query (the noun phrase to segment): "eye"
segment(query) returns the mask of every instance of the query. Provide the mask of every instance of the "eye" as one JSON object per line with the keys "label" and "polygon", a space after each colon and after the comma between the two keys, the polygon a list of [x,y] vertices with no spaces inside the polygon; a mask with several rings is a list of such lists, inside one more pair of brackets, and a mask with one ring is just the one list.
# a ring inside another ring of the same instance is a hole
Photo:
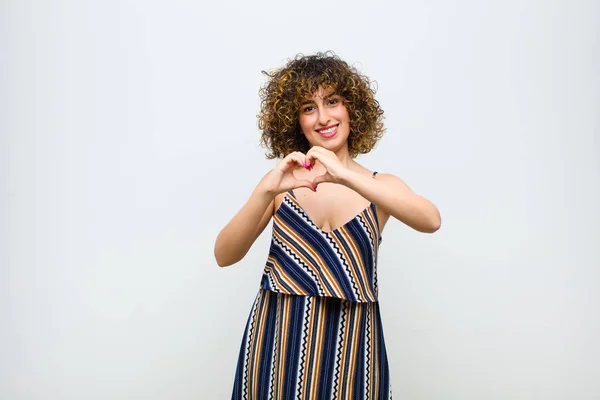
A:
{"label": "eye", "polygon": [[340,98],[335,97],[333,98],[331,98],[328,102],[329,105],[334,105],[338,104],[340,100],[338,99]]}
{"label": "eye", "polygon": [[310,112],[315,108],[312,106],[308,106],[304,107],[302,111],[306,113],[309,112]]}

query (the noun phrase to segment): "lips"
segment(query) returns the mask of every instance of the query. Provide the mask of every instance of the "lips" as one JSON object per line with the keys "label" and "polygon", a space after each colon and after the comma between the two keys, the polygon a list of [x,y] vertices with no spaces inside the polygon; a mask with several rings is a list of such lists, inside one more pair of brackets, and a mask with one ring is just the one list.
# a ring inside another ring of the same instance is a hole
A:
{"label": "lips", "polygon": [[319,129],[317,131],[321,137],[326,138],[330,138],[336,135],[339,123],[338,125],[333,125]]}

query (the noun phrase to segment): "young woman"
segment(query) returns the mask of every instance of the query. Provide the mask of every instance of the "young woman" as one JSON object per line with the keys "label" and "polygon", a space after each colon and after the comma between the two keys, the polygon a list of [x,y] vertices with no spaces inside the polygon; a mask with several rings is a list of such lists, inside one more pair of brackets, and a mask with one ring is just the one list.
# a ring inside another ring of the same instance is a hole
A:
{"label": "young woman", "polygon": [[377,297],[377,257],[382,231],[390,216],[421,232],[433,233],[440,228],[441,220],[438,210],[431,202],[415,193],[397,176],[371,171],[355,161],[357,155],[370,152],[383,134],[383,112],[375,99],[371,81],[332,53],[318,53],[310,56],[298,56],[280,69],[268,74],[269,80],[261,90],[262,102],[259,123],[268,158],[280,158],[279,163],[261,179],[245,205],[220,232],[215,243],[215,256],[219,266],[224,267],[240,261],[273,217],[272,239],[258,294],[251,309],[242,341],[233,388],[232,399],[391,399],[391,389],[387,357]]}

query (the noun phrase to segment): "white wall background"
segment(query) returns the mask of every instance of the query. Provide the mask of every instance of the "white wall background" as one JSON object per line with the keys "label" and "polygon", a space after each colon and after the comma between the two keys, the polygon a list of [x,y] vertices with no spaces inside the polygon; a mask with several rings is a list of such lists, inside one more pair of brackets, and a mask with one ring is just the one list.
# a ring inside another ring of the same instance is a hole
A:
{"label": "white wall background", "polygon": [[600,399],[600,6],[597,1],[542,0],[381,2],[257,1],[246,2],[156,1],[2,1],[0,5],[0,211],[0,399],[230,399],[238,351],[246,319],[258,287],[270,240],[268,229],[240,264],[220,270],[213,259],[213,240],[273,162],[264,160],[256,124],[261,70],[280,66],[293,55],[331,49],[378,82],[378,97],[386,113],[387,134],[373,153],[360,159],[368,168],[396,174],[439,207],[444,223],[435,235],[420,234],[392,220],[385,229],[380,261],[381,301],[395,399]]}

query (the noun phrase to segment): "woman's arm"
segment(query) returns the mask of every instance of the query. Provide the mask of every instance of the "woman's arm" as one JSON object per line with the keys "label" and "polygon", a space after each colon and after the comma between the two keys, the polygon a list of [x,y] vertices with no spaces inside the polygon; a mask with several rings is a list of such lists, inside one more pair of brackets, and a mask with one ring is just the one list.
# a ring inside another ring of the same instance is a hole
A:
{"label": "woman's arm", "polygon": [[288,155],[272,170],[264,176],[254,190],[246,203],[225,227],[221,231],[217,237],[214,249],[214,255],[219,266],[223,267],[235,264],[243,258],[263,231],[274,213],[274,199],[279,194],[298,187],[308,187],[314,190],[314,184],[307,180],[297,180],[292,173],[294,169],[300,167],[308,168],[305,154],[295,152]]}
{"label": "woman's arm", "polygon": [[416,194],[400,179],[394,175],[384,174],[378,174],[375,179],[359,172],[351,170],[341,164],[334,152],[314,145],[307,154],[307,161],[311,164],[316,160],[320,161],[325,167],[328,172],[312,180],[315,185],[324,182],[330,182],[344,185],[352,189],[368,200],[375,204],[379,209],[418,231],[428,233],[432,233],[438,230],[441,225],[441,218],[437,207],[428,200]]}
{"label": "woman's arm", "polygon": [[229,266],[236,263],[242,259],[247,253],[256,240],[264,230],[273,215],[274,209],[274,197],[258,185],[255,189],[246,203],[224,228],[220,232],[215,242],[214,253],[217,263],[221,267]]}
{"label": "woman's arm", "polygon": [[433,233],[441,227],[441,216],[436,206],[425,198],[413,192],[406,183],[396,176],[389,174],[379,174],[374,178],[349,170],[340,177],[340,183],[352,189],[368,200],[374,203],[383,211],[416,230],[425,233]]}

